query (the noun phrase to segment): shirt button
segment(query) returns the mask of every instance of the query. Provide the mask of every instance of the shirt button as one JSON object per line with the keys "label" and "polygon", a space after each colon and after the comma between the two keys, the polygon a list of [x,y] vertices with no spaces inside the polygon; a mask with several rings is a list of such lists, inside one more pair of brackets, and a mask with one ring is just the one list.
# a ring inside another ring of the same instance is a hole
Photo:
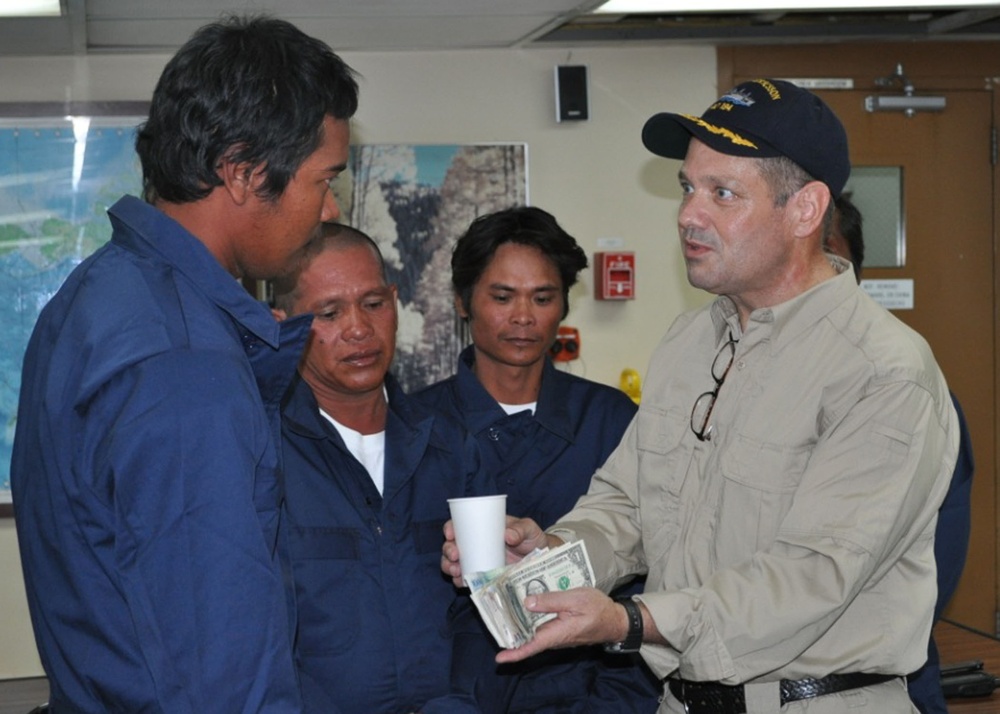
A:
{"label": "shirt button", "polygon": [[746,364],[745,360],[741,359],[737,362],[737,367],[740,371],[741,370],[745,368]]}
{"label": "shirt button", "polygon": [[499,440],[500,435],[499,431],[495,428],[491,427],[488,432],[489,439],[495,442]]}

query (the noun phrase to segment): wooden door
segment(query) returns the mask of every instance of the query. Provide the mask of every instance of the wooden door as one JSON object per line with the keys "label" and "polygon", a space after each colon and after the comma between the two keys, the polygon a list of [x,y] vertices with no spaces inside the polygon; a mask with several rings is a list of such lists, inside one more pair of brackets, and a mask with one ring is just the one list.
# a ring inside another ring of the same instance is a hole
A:
{"label": "wooden door", "polygon": [[[993,84],[977,76],[966,82],[960,77],[908,76],[921,92],[946,96],[947,106],[942,113],[919,113],[910,118],[899,112],[867,112],[863,99],[875,91],[874,77],[891,74],[897,61],[883,47],[859,46],[848,49],[766,48],[726,51],[720,65],[720,84],[727,87],[754,76],[795,77],[854,77],[857,89],[817,91],[837,113],[847,129],[853,166],[902,166],[905,233],[905,266],[894,268],[865,267],[863,278],[914,280],[914,309],[893,312],[928,340],[950,386],[965,410],[972,438],[976,469],[973,485],[972,533],[967,564],[958,590],[944,616],[992,634],[996,629],[998,581],[996,559],[998,538],[995,440],[997,392],[994,249],[994,205],[992,141]],[[922,51],[941,57],[941,47],[927,42]],[[918,73],[924,65],[912,56],[909,63]],[[722,75],[725,67],[734,70],[729,78]],[[918,53],[919,46],[899,49]]]}

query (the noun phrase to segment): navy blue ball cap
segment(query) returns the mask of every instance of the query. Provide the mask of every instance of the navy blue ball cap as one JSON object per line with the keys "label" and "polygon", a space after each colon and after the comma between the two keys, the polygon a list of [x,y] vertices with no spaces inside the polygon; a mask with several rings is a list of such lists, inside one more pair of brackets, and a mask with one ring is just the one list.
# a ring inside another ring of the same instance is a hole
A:
{"label": "navy blue ball cap", "polygon": [[851,171],[846,133],[838,117],[818,96],[787,81],[771,79],[755,79],[738,85],[715,102],[699,117],[676,113],[659,113],[647,120],[642,132],[643,143],[652,153],[669,158],[684,159],[692,135],[714,150],[727,155],[761,158],[783,156],[791,160],[816,179],[826,184],[835,198],[841,194]]}

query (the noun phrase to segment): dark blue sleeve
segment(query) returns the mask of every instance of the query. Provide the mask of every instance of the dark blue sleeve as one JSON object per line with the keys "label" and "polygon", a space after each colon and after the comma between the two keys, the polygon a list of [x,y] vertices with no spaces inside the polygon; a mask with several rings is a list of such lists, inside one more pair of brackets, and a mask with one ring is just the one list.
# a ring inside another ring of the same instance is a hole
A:
{"label": "dark blue sleeve", "polygon": [[[934,622],[938,620],[954,593],[965,565],[971,528],[971,489],[974,466],[971,439],[964,413],[953,393],[952,398],[958,417],[960,436],[959,450],[955,467],[947,493],[938,514],[934,549],[937,568],[938,594],[934,612]],[[947,708],[940,681],[941,671],[938,651],[932,636],[928,649],[928,660],[922,668],[908,677],[908,689],[911,699],[922,714],[947,714]]]}
{"label": "dark blue sleeve", "polygon": [[463,593],[452,604],[448,614],[449,625],[453,647],[450,678],[451,684],[451,694],[431,700],[421,710],[421,714],[501,714],[504,710],[499,702],[492,707],[480,705],[480,701],[490,702],[492,694],[481,689],[482,685],[496,684],[496,679],[490,675],[496,650],[490,646],[490,641],[483,636],[476,610],[467,594]]}
{"label": "dark blue sleeve", "polygon": [[497,669],[495,659],[498,649],[482,622],[475,607],[467,593],[462,593],[449,609],[449,624],[453,640],[453,653],[451,677],[452,690],[455,699],[466,703],[482,714],[503,714],[508,711],[509,701],[516,683],[516,677],[502,675]]}
{"label": "dark blue sleeve", "polygon": [[930,641],[929,658],[922,668],[908,677],[907,686],[910,698],[921,714],[948,714],[946,702],[941,683],[941,672],[938,652],[932,637]]}
{"label": "dark blue sleeve", "polygon": [[510,714],[654,714],[658,708],[661,689],[638,655],[609,655],[597,645],[581,649],[553,651],[539,655],[546,660],[536,663],[536,667],[521,674],[506,712]]}
{"label": "dark blue sleeve", "polygon": [[960,438],[958,457],[948,490],[939,512],[935,535],[935,560],[937,565],[938,595],[934,616],[935,622],[954,593],[965,565],[971,529],[971,491],[974,463],[971,440],[963,410],[956,398],[952,395],[953,402],[958,415]]}
{"label": "dark blue sleeve", "polygon": [[420,710],[420,714],[481,714],[481,711],[471,698],[457,695],[451,695],[433,699],[427,702]]}
{"label": "dark blue sleeve", "polygon": [[251,373],[236,357],[179,351],[150,359],[135,368],[135,377],[102,456],[114,477],[113,507],[118,525],[116,553],[121,588],[146,665],[157,687],[158,704],[145,703],[143,709],[177,712],[299,712],[298,692],[292,663],[285,594],[272,540],[263,524],[274,518],[278,499],[276,469],[264,467],[267,448],[275,448]]}

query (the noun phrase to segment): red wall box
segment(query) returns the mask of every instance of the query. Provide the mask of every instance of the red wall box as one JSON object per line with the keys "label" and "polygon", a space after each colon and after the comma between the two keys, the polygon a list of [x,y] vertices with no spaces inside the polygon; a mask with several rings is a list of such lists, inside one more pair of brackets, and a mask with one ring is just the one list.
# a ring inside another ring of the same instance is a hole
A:
{"label": "red wall box", "polygon": [[633,252],[598,252],[594,254],[595,272],[595,299],[602,300],[635,299],[635,256]]}

